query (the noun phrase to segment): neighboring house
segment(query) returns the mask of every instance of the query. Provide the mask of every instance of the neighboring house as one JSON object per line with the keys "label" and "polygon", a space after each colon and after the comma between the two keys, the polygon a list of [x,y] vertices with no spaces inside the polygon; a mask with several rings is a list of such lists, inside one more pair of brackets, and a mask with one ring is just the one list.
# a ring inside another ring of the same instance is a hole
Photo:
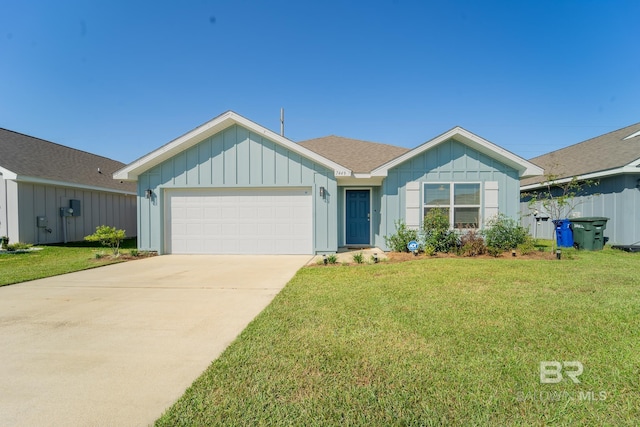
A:
{"label": "neighboring house", "polygon": [[448,208],[453,227],[482,227],[488,218],[500,212],[517,219],[520,178],[542,173],[541,168],[459,127],[453,129],[412,150],[333,136],[296,143],[233,112],[229,111],[133,162],[114,174],[114,179],[138,181],[139,248],[164,253],[234,253],[299,254],[330,253],[343,246],[386,248],[384,237],[395,232],[394,221],[403,220],[411,227],[419,228],[425,211],[436,206]]}
{"label": "neighboring house", "polygon": [[81,241],[87,235],[92,234],[98,225],[107,225],[126,230],[127,236],[136,236],[136,206],[135,187],[132,183],[114,180],[111,173],[123,167],[123,163],[40,139],[0,128],[0,236],[8,236],[11,242],[19,242],[39,244]]}
{"label": "neighboring house", "polygon": [[[632,125],[570,146],[532,159],[532,162],[544,168],[546,176],[556,176],[559,182],[568,182],[575,176],[579,181],[594,180],[598,185],[586,187],[582,195],[575,199],[577,206],[571,215],[575,217],[609,217],[604,235],[610,244],[628,245],[640,243],[640,123]],[[538,221],[537,226],[533,212],[537,208],[540,217],[547,214],[540,205],[529,207],[526,194],[522,195],[521,210],[523,225],[529,227],[531,234],[544,238],[552,238],[553,226],[550,221]],[[521,192],[528,193],[544,190],[545,176],[521,179]]]}

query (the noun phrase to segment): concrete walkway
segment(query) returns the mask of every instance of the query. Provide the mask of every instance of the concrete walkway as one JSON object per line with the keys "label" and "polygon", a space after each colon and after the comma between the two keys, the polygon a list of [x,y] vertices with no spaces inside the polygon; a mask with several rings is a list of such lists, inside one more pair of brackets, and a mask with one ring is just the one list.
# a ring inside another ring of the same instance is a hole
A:
{"label": "concrete walkway", "polygon": [[299,268],[309,261],[310,256],[190,256],[169,255],[139,260],[0,288],[0,426],[144,426],[153,423],[233,340],[259,312],[263,310]]}

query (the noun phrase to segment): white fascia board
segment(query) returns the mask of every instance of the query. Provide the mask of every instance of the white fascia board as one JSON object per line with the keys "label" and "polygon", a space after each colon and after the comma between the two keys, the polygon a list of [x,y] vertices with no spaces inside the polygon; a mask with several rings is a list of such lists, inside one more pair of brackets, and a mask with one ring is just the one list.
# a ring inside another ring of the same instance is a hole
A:
{"label": "white fascia board", "polygon": [[628,140],[638,136],[640,136],[640,131],[636,131],[638,132],[635,132],[628,136],[622,139],[624,140]]}
{"label": "white fascia board", "polygon": [[625,166],[625,168],[636,168],[640,167],[640,158],[639,158]]}
{"label": "white fascia board", "polygon": [[0,166],[0,173],[3,177],[4,179],[11,180],[16,180],[18,176],[16,173],[4,168]]}
{"label": "white fascia board", "polygon": [[386,176],[388,170],[452,138],[490,157],[498,160],[512,167],[520,172],[521,178],[541,175],[545,172],[543,169],[513,153],[486,140],[460,127],[456,127],[381,166],[371,172],[372,175],[382,176]]}
{"label": "white fascia board", "polygon": [[[576,176],[577,180],[580,181],[595,179],[618,175],[628,173],[640,173],[640,166],[634,166],[628,165],[623,167],[590,173]],[[544,181],[538,183],[530,184],[520,187],[520,191],[526,191],[546,187],[549,181]],[[573,176],[551,181],[554,184],[562,184],[570,182],[574,177]],[[640,158],[639,160],[633,163],[640,163]]]}
{"label": "white fascia board", "polygon": [[24,176],[18,175],[13,178],[7,178],[6,176],[3,178],[13,180],[17,182],[25,183],[38,184],[70,188],[105,192],[137,196],[136,192],[121,190],[110,188],[94,186],[69,182],[48,179],[36,177]]}
{"label": "white fascia board", "polygon": [[243,117],[232,111],[228,111],[191,131],[131,163],[113,174],[114,179],[136,181],[138,175],[187,149],[235,124],[240,125],[257,134],[262,135],[271,140],[298,154],[324,166],[334,171],[335,176],[351,176],[350,170],[303,147],[298,144]]}

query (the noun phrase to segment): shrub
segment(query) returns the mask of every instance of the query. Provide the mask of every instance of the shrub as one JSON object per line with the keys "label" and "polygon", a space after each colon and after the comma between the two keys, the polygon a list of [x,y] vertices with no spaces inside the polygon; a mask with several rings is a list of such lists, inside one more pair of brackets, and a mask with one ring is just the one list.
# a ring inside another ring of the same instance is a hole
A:
{"label": "shrub", "polygon": [[327,260],[328,264],[336,264],[337,262],[337,255],[335,254],[331,254],[327,256]]}
{"label": "shrub", "polygon": [[424,247],[424,251],[427,256],[432,256],[436,254],[435,248],[433,246],[429,245],[425,245]]}
{"label": "shrub", "polygon": [[512,219],[503,214],[499,214],[487,221],[487,227],[484,231],[484,235],[486,240],[486,245],[505,251],[516,248],[520,244],[524,243],[529,236],[527,230]]}
{"label": "shrub", "polygon": [[104,225],[97,227],[95,233],[84,238],[87,241],[96,242],[100,242],[103,246],[107,246],[111,248],[114,256],[119,256],[119,249],[121,241],[125,239],[126,235],[124,230],[118,229]]}
{"label": "shrub", "polygon": [[1,248],[7,250],[9,242],[9,237],[7,236],[2,236],[0,239]]}
{"label": "shrub", "polygon": [[364,263],[364,257],[362,253],[360,252],[352,255],[352,260],[358,264],[360,264]]}
{"label": "shrub", "polygon": [[521,255],[527,255],[535,251],[536,250],[535,241],[531,236],[527,236],[527,239],[522,243],[517,246],[517,248]]}
{"label": "shrub", "polygon": [[455,232],[449,229],[449,220],[448,216],[443,209],[437,208],[429,210],[423,221],[423,247],[431,246],[435,252],[448,252],[454,249],[458,246],[458,238]]}
{"label": "shrub", "polygon": [[138,257],[139,256],[139,252],[138,249],[131,249],[130,251],[130,255],[134,257]]}
{"label": "shrub", "polygon": [[460,238],[461,251],[463,255],[471,257],[481,255],[485,253],[487,249],[483,238],[480,234],[474,230],[469,230],[464,234]]}
{"label": "shrub", "polygon": [[7,245],[6,250],[11,251],[23,250],[31,248],[32,246],[31,244],[19,242],[15,242],[17,243],[9,244]]}
{"label": "shrub", "polygon": [[392,251],[399,252],[409,252],[407,245],[410,241],[418,239],[418,234],[417,230],[409,229],[403,220],[398,220],[394,222],[396,228],[396,232],[390,236],[384,236],[385,243]]}
{"label": "shrub", "polygon": [[504,251],[501,249],[490,246],[487,246],[487,253],[492,256],[494,257],[498,257],[501,256]]}

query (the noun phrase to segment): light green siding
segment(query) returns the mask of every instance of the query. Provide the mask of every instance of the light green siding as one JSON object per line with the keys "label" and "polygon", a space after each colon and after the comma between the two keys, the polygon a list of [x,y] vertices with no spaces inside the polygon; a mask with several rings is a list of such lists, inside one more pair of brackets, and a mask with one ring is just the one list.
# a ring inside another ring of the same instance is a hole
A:
{"label": "light green siding", "polygon": [[[173,188],[239,188],[308,187],[312,189],[314,220],[314,252],[329,252],[337,250],[337,185],[332,171],[262,136],[235,124],[191,147],[140,175],[138,179],[139,209],[139,245],[141,249],[163,252],[163,190]],[[318,196],[320,185],[326,188],[328,196],[323,199]],[[152,189],[155,196],[148,200],[143,196],[146,189]]]}
{"label": "light green siding", "polygon": [[[405,191],[407,182],[478,182],[482,183],[490,181],[498,182],[499,211],[513,218],[518,220],[519,206],[519,176],[518,171],[453,139],[449,139],[429,150],[412,158],[390,170],[381,187],[381,201],[380,210],[381,220],[374,230],[374,244],[379,247],[386,248],[383,236],[395,233],[394,221],[398,219],[405,219],[406,206]],[[421,184],[420,189],[422,195],[423,188]]]}

